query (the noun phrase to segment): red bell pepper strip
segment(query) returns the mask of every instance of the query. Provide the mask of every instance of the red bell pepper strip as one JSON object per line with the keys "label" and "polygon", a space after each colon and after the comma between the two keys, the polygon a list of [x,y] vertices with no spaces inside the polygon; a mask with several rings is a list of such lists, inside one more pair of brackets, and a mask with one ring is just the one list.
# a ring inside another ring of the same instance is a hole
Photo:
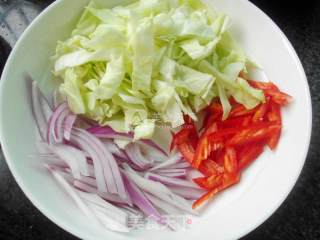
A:
{"label": "red bell pepper strip", "polygon": [[176,146],[182,143],[186,143],[185,142],[189,143],[194,147],[192,148],[196,148],[198,140],[198,135],[196,127],[194,123],[190,118],[185,116],[185,124],[183,125],[181,130],[177,133],[173,134],[173,138],[171,143],[170,146],[170,150],[171,152],[174,148]]}
{"label": "red bell pepper strip", "polygon": [[198,207],[206,201],[210,199],[216,195],[218,193],[227,188],[232,186],[240,181],[240,175],[238,174],[224,174],[223,179],[223,184],[213,189],[206,193],[193,203],[193,204],[192,208],[194,209]]}
{"label": "red bell pepper strip", "polygon": [[218,122],[218,128],[221,129],[237,127],[243,127],[248,126],[251,121],[252,117],[250,116],[242,116],[244,117],[240,117],[230,118],[226,120]]}
{"label": "red bell pepper strip", "polygon": [[292,103],[293,98],[289,95],[285,93],[279,91],[271,90],[266,90],[265,93],[266,96],[270,96],[274,102],[282,106],[288,105],[291,101]]}
{"label": "red bell pepper strip", "polygon": [[242,116],[245,116],[254,114],[256,109],[255,108],[253,109],[246,109],[243,105],[239,104],[235,104],[230,112],[229,117],[230,118]]}
{"label": "red bell pepper strip", "polygon": [[221,174],[216,174],[218,175],[214,175],[207,177],[202,177],[193,179],[193,181],[201,187],[205,189],[210,190],[219,186],[223,183],[223,175]]}
{"label": "red bell pepper strip", "polygon": [[263,151],[264,147],[264,143],[259,143],[261,144],[253,143],[255,144],[248,145],[243,148],[239,153],[239,171],[242,171],[258,157]]}
{"label": "red bell pepper strip", "polygon": [[192,163],[192,166],[197,169],[198,169],[202,161],[202,160],[206,159],[210,155],[211,151],[210,152],[208,138],[207,136],[202,136],[199,141],[196,149],[194,159]]}
{"label": "red bell pepper strip", "polygon": [[266,114],[269,108],[269,104],[267,101],[266,103],[260,104],[260,105],[257,110],[254,114],[252,118],[252,122],[256,122],[263,121]]}
{"label": "red bell pepper strip", "polygon": [[271,97],[273,101],[282,106],[288,104],[294,99],[289,95],[280,91],[278,87],[274,84],[270,82],[266,83],[264,82],[260,82],[252,80],[247,80],[250,85],[255,88],[262,90],[264,90],[264,94]]}
{"label": "red bell pepper strip", "polygon": [[281,132],[282,121],[281,117],[280,106],[273,102],[271,102],[270,105],[270,111],[267,115],[269,121],[275,121],[280,127],[281,128],[277,129],[269,139],[267,142],[267,143],[271,150],[274,150],[278,144],[280,138]]}
{"label": "red bell pepper strip", "polygon": [[224,157],[224,168],[226,173],[234,173],[238,172],[238,163],[235,149],[231,147],[226,147]]}
{"label": "red bell pepper strip", "polygon": [[199,167],[199,171],[206,176],[218,175],[223,173],[224,172],[224,168],[220,165],[218,164],[214,161],[210,159],[205,159],[207,160],[202,161],[201,165]]}
{"label": "red bell pepper strip", "polygon": [[254,142],[259,142],[264,140],[266,141],[272,137],[272,136],[278,132],[281,127],[280,125],[273,125],[266,128],[254,129],[250,129],[244,130],[238,133],[229,140],[228,141],[227,145],[233,146],[246,144]]}
{"label": "red bell pepper strip", "polygon": [[180,153],[181,153],[185,160],[186,160],[190,163],[192,164],[195,154],[194,148],[192,147],[190,143],[182,143],[177,146]]}
{"label": "red bell pepper strip", "polygon": [[251,80],[247,80],[247,81],[252,87],[262,90],[270,90],[279,91],[279,89],[276,85],[271,82],[263,82]]}
{"label": "red bell pepper strip", "polygon": [[247,80],[252,87],[263,90],[266,98],[265,102],[252,109],[247,109],[232,98],[230,100],[232,108],[227,120],[222,120],[223,109],[220,101],[215,101],[204,110],[206,114],[203,123],[200,139],[194,124],[190,118],[185,119],[185,128],[191,130],[183,130],[174,136],[175,140],[173,145],[177,145],[179,150],[187,161],[195,168],[199,170],[206,177],[197,178],[193,181],[203,188],[209,191],[194,202],[193,208],[197,207],[207,200],[213,197],[221,191],[239,182],[241,173],[250,164],[262,153],[265,145],[269,145],[270,149],[274,149],[277,145],[280,138],[282,123],[280,107],[289,103],[292,99],[290,96],[280,91],[277,86],[272,83],[258,82],[251,80]]}

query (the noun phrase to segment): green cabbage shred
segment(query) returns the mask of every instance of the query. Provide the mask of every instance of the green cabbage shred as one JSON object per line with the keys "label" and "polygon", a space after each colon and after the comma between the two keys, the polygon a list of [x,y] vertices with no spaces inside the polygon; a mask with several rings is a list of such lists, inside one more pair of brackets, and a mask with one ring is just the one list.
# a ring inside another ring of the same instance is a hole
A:
{"label": "green cabbage shred", "polygon": [[55,64],[53,73],[64,81],[60,86],[60,93],[65,96],[72,111],[77,114],[82,114],[98,122],[102,125],[107,125],[120,132],[126,132],[133,131],[135,139],[151,138],[153,134],[157,123],[165,123],[172,127],[180,127],[184,122],[183,114],[189,115],[192,119],[197,120],[197,113],[207,106],[213,99],[220,98],[224,110],[223,119],[227,118],[231,107],[228,100],[231,96],[249,109],[253,108],[265,100],[262,92],[252,88],[245,79],[239,78],[239,72],[246,72],[246,68],[251,62],[239,47],[235,43],[228,31],[230,24],[229,18],[223,14],[218,14],[197,0],[142,0],[127,6],[120,6],[110,9],[103,8],[92,1],[86,8],[77,25],[69,39],[58,43],[54,58]]}

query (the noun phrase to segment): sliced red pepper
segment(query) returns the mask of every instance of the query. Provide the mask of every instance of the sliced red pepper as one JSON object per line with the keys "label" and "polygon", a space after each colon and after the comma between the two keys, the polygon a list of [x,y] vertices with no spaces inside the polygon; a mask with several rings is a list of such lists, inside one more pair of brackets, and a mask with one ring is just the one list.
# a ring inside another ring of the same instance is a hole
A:
{"label": "sliced red pepper", "polygon": [[265,95],[270,96],[274,102],[282,106],[287,105],[291,102],[292,102],[293,98],[289,95],[285,93],[279,91],[273,90],[266,90],[265,93]]}
{"label": "sliced red pepper", "polygon": [[207,158],[210,154],[211,152],[209,148],[208,136],[202,136],[199,141],[195,152],[195,156],[193,162],[192,161],[192,166],[197,169],[198,169],[202,161]]}
{"label": "sliced red pepper", "polygon": [[255,88],[262,90],[270,90],[279,91],[279,89],[274,83],[270,82],[263,82],[251,80],[247,80],[250,85]]}
{"label": "sliced red pepper", "polygon": [[223,148],[224,147],[224,143],[221,141],[213,141],[209,142],[209,151],[211,155],[211,152],[216,151]]}
{"label": "sliced red pepper", "polygon": [[194,123],[190,117],[186,116],[184,117],[185,121],[185,124],[183,125],[181,130],[175,134],[173,134],[173,138],[170,146],[170,150],[171,152],[174,148],[176,146],[180,144],[185,142],[189,143],[194,147],[192,148],[196,148],[198,140],[198,135],[196,127]]}
{"label": "sliced red pepper", "polygon": [[231,128],[221,129],[211,134],[209,134],[209,141],[216,141],[220,139],[225,137],[229,137],[230,135],[242,133],[242,131],[251,130],[251,131],[258,130],[269,127],[276,124],[276,122],[259,122],[248,126],[242,127],[235,127]]}
{"label": "sliced red pepper", "polygon": [[220,166],[223,166],[224,164],[224,159],[225,149],[220,149],[217,151],[213,153],[215,153],[212,157],[210,154],[210,158],[214,161]]}
{"label": "sliced red pepper", "polygon": [[216,195],[216,194],[225,189],[239,182],[240,178],[240,175],[236,173],[237,174],[224,174],[223,179],[223,184],[213,189],[206,193],[193,203],[193,204],[192,208],[194,209],[198,207],[206,201],[210,199]]}
{"label": "sliced red pepper", "polygon": [[224,168],[226,173],[234,173],[238,171],[238,163],[235,149],[231,147],[226,147],[225,151],[224,160]]}
{"label": "sliced red pepper", "polygon": [[184,133],[182,129],[181,136],[175,135],[180,141],[176,140],[179,150],[186,159],[195,168],[205,175],[205,177],[193,179],[202,188],[211,190],[195,201],[193,205],[193,209],[197,207],[205,201],[213,197],[221,191],[240,181],[240,173],[260,155],[263,151],[264,145],[267,143],[272,150],[276,147],[280,137],[282,124],[280,107],[289,103],[292,99],[290,96],[280,91],[277,86],[270,82],[258,82],[251,80],[247,80],[252,87],[263,90],[266,98],[266,102],[259,105],[253,109],[247,109],[242,105],[236,102],[232,97],[229,99],[232,107],[231,111],[227,120],[222,121],[223,108],[219,101],[215,101],[204,110],[206,114],[203,123],[202,136],[199,138],[193,122],[190,118],[185,119],[185,127],[192,129]]}
{"label": "sliced red pepper", "polygon": [[201,187],[205,189],[210,190],[219,186],[223,183],[223,175],[221,174],[216,174],[218,175],[214,175],[207,177],[202,177],[193,179],[193,181]]}
{"label": "sliced red pepper", "polygon": [[174,148],[176,146],[180,144],[189,140],[189,137],[188,139],[190,132],[190,131],[186,129],[182,129],[182,130],[175,134],[173,134],[173,138],[170,146],[170,150],[171,152]]}
{"label": "sliced red pepper", "polygon": [[[281,117],[280,106],[275,103],[271,101],[270,104],[270,110],[267,115],[269,121],[275,121],[280,126],[282,125],[282,121]],[[267,142],[267,143],[271,150],[273,150],[277,147],[281,134],[281,126],[279,129],[274,132]]]}
{"label": "sliced red pepper", "polygon": [[223,167],[218,164],[214,161],[210,159],[205,159],[207,160],[202,161],[201,165],[199,167],[199,171],[206,176],[218,175],[223,173],[224,171]]}
{"label": "sliced red pepper", "polygon": [[222,189],[225,189],[233,185],[238,183],[240,180],[240,174],[237,172],[233,172],[235,173],[225,173],[223,176],[223,184]]}
{"label": "sliced red pepper", "polygon": [[206,111],[214,114],[221,114],[221,117],[223,113],[223,109],[221,103],[219,101],[215,101],[211,103],[206,109]]}
{"label": "sliced red pepper", "polygon": [[229,102],[231,105],[232,106],[239,104],[234,98],[234,97],[231,96],[229,99]]}
{"label": "sliced red pepper", "polygon": [[281,105],[286,105],[292,101],[292,97],[289,95],[285,93],[281,92],[277,86],[271,82],[265,83],[267,82],[261,82],[250,80],[248,80],[249,84],[253,87],[263,90],[266,96],[268,96],[272,97],[273,101]]}
{"label": "sliced red pepper", "polygon": [[280,125],[273,125],[266,128],[254,129],[250,129],[242,131],[238,133],[230,139],[228,141],[227,145],[233,146],[246,144],[254,142],[259,142],[264,140],[266,141],[274,134],[278,132],[281,127]]}
{"label": "sliced red pepper", "polygon": [[270,106],[269,110],[267,114],[268,121],[276,122],[277,124],[281,124],[282,122],[280,107],[279,105],[272,101],[270,101]]}
{"label": "sliced red pepper", "polygon": [[187,115],[184,115],[184,120],[185,124],[193,124],[193,121],[191,117]]}
{"label": "sliced red pepper", "polygon": [[210,123],[210,127],[209,125],[205,130],[203,134],[203,136],[207,136],[212,133],[216,132],[218,129],[217,123],[215,122],[211,124]]}
{"label": "sliced red pepper", "polygon": [[203,123],[203,126],[206,128],[210,127],[211,125],[217,121],[219,121],[222,119],[223,111],[221,104],[217,102],[215,102],[211,104],[211,105],[207,107],[205,111],[206,113]]}
{"label": "sliced red pepper", "polygon": [[230,118],[236,117],[249,115],[254,114],[256,109],[247,109],[241,104],[236,104],[232,109],[230,112],[229,117]]}
{"label": "sliced red pepper", "polygon": [[269,103],[267,101],[266,103],[260,104],[260,105],[257,110],[254,114],[252,118],[252,122],[256,122],[263,121],[265,116],[267,112],[269,107]]}
{"label": "sliced red pepper", "polygon": [[253,143],[255,144],[246,145],[239,153],[239,170],[241,171],[243,170],[250,164],[263,152],[264,144],[265,143]]}
{"label": "sliced red pepper", "polygon": [[239,127],[243,127],[248,126],[250,122],[252,117],[250,116],[243,116],[245,117],[240,117],[232,118],[219,122],[218,123],[218,128],[228,128]]}
{"label": "sliced red pepper", "polygon": [[218,193],[224,189],[221,187],[217,187],[209,191],[203,195],[193,203],[192,208],[195,209],[201,205],[206,201],[212,198]]}
{"label": "sliced red pepper", "polygon": [[195,155],[195,153],[194,149],[190,143],[182,143],[177,146],[180,153],[181,153],[185,160],[186,160],[190,163],[192,163]]}

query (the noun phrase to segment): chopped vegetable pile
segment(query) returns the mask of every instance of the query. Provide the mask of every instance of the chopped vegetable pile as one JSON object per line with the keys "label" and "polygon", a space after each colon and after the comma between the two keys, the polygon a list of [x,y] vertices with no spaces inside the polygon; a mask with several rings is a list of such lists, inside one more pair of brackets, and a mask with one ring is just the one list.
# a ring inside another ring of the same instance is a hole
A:
{"label": "chopped vegetable pile", "polygon": [[[41,140],[39,157],[43,160],[46,167],[60,185],[69,195],[90,221],[119,232],[126,232],[136,228],[137,224],[146,218],[151,218],[157,223],[175,230],[179,229],[177,222],[167,219],[165,215],[197,214],[195,208],[225,189],[239,182],[242,171],[252,163],[263,151],[266,145],[272,150],[276,149],[280,138],[282,126],[281,107],[287,105],[292,99],[271,82],[260,82],[246,79],[248,69],[255,66],[235,43],[228,31],[230,21],[226,15],[216,13],[197,0],[141,0],[130,5],[115,7],[111,9],[102,8],[93,1],[87,6],[76,27],[68,39],[58,43],[55,56],[54,74],[61,80],[58,94],[53,93],[53,104],[49,103],[33,80],[29,76],[27,81],[31,84],[32,110]],[[169,154],[153,140],[156,124],[160,124],[174,131]]]}
{"label": "chopped vegetable pile", "polygon": [[183,225],[167,217],[171,215],[197,214],[192,208],[192,200],[197,199],[206,192],[187,178],[192,170],[189,163],[185,162],[179,153],[167,154],[163,149],[150,139],[137,140],[133,142],[133,133],[119,133],[108,127],[98,126],[88,122],[71,112],[66,102],[62,102],[57,106],[51,106],[34,81],[28,76],[28,82],[31,86],[32,108],[41,139],[40,152],[39,156],[48,170],[60,185],[69,195],[88,218],[95,223],[114,231],[125,232],[141,227],[141,223],[146,217],[151,218],[154,222],[174,230],[182,229]]}
{"label": "chopped vegetable pile", "polygon": [[265,100],[262,91],[254,89],[243,79],[237,77],[241,71],[247,72],[247,66],[253,64],[236,44],[228,32],[229,25],[229,18],[225,15],[216,13],[197,0],[142,0],[127,6],[118,6],[111,9],[102,8],[92,1],[86,9],[69,39],[59,43],[56,50],[54,74],[64,80],[60,87],[60,93],[67,98],[68,104],[72,112],[76,114],[82,114],[100,123],[112,127],[115,131],[127,133],[134,129],[134,139],[152,138],[156,122],[166,123],[175,128],[184,124],[183,115],[187,115],[196,121],[198,112],[207,106],[214,98],[220,97],[223,108],[223,119],[227,118],[230,111],[229,96],[233,96],[236,101],[243,104],[248,108],[252,109]]}
{"label": "chopped vegetable pile", "polygon": [[211,198],[221,191],[239,182],[240,178],[241,172],[262,153],[265,145],[268,145],[271,150],[275,149],[278,143],[281,132],[282,124],[280,108],[288,103],[292,100],[290,96],[282,92],[272,82],[266,83],[249,80],[249,84],[253,87],[262,90],[266,97],[266,101],[254,108],[248,110],[241,104],[232,99],[231,111],[227,120],[222,121],[223,112],[223,108],[221,103],[217,101],[212,102],[205,110],[206,114],[201,131],[199,135],[194,123],[189,117],[181,130],[174,134],[171,149],[176,146],[183,156],[193,167],[201,172],[205,176],[193,179],[196,184],[209,191],[193,203],[193,209],[197,207],[210,198]]}

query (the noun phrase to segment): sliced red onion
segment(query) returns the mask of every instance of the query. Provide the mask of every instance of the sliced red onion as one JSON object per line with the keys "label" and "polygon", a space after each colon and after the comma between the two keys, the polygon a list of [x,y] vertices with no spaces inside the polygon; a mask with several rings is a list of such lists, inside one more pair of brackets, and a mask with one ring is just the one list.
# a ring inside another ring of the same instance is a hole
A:
{"label": "sliced red onion", "polygon": [[64,134],[64,125],[66,120],[69,115],[70,117],[70,110],[68,109],[66,109],[57,120],[55,128],[54,133],[56,133],[56,136],[54,135],[53,134],[55,142],[59,143],[63,142]]}
{"label": "sliced red onion", "polygon": [[75,180],[73,183],[74,186],[78,189],[85,192],[89,193],[93,193],[98,195],[104,199],[108,201],[110,201],[116,203],[131,204],[121,199],[118,195],[114,194],[111,194],[103,192],[98,191],[96,187],[93,186],[88,184],[87,182],[83,182],[78,180]]}
{"label": "sliced red onion", "polygon": [[71,174],[69,169],[69,171],[68,172],[68,168],[65,168],[54,165],[51,165],[46,163],[45,165],[44,163],[44,167],[50,171],[54,171],[58,173],[62,177],[71,185],[73,184],[74,178]]}
{"label": "sliced red onion", "polygon": [[192,204],[183,198],[177,195],[170,191],[170,189],[166,187],[166,186],[159,182],[153,181],[142,177],[127,165],[124,165],[125,170],[124,171],[127,177],[133,182],[142,190],[150,193],[162,200],[167,202],[175,206],[192,214],[197,214],[197,212],[192,209]]}
{"label": "sliced red onion", "polygon": [[153,172],[155,173],[162,176],[172,177],[176,178],[177,177],[185,177],[187,173],[187,170],[185,169],[159,169]]}
{"label": "sliced red onion", "polygon": [[[96,179],[92,177],[88,177],[82,176],[81,177],[80,181],[89,185],[95,188],[96,190],[97,188],[97,186]],[[116,196],[118,196],[117,194]]]}
{"label": "sliced red onion", "polygon": [[[64,102],[57,107],[51,117],[49,122],[49,126],[47,132],[47,141],[50,145],[51,144],[55,142],[59,143],[62,142],[63,138],[63,126],[65,119],[70,113],[70,111],[66,102]],[[53,140],[52,138],[53,136]]]}
{"label": "sliced red onion", "polygon": [[205,194],[206,191],[202,189],[189,188],[181,187],[177,187],[173,186],[169,188],[171,189],[170,190],[176,194],[181,196],[182,197],[186,199],[194,200],[198,199]]}
{"label": "sliced red onion", "polygon": [[146,169],[151,167],[153,162],[152,161],[147,159],[143,156],[139,147],[139,145],[132,143],[130,143],[130,144],[126,146],[125,151],[130,160],[137,166],[141,169]]}
{"label": "sliced red onion", "polygon": [[[89,155],[93,162],[94,168],[94,175],[97,181],[98,190],[101,192],[108,192],[108,188],[107,187],[102,164],[104,157],[103,151],[92,141],[91,140],[91,135],[88,134],[78,130],[74,130],[71,132],[71,136],[70,141],[76,145],[85,152]],[[108,175],[111,176],[113,175]]]}
{"label": "sliced red onion", "polygon": [[141,141],[139,142],[143,143],[148,146],[156,150],[166,156],[168,156],[167,152],[164,150],[157,144],[153,141],[149,139],[142,139],[137,142]]}
{"label": "sliced red onion", "polygon": [[69,141],[70,140],[71,132],[77,118],[77,116],[75,114],[71,114],[67,116],[64,123],[64,138]]}
{"label": "sliced red onion", "polygon": [[177,163],[181,161],[182,157],[179,152],[174,154],[170,155],[168,159],[165,161],[157,165],[150,169],[150,171],[153,171],[157,169],[164,168]]}
{"label": "sliced red onion", "polygon": [[[88,129],[87,130],[91,133],[100,138],[110,138],[112,139],[119,138],[128,140],[133,141],[134,137],[134,134],[132,133],[119,133],[113,130],[112,128],[108,127],[95,126]],[[167,153],[161,147],[151,140],[147,139],[143,139],[138,141],[137,142],[137,143],[141,142],[153,148],[158,151],[167,156]]]}
{"label": "sliced red onion", "polygon": [[128,196],[117,164],[111,153],[107,151],[100,140],[93,135],[86,131],[78,128],[74,128],[71,135],[71,141],[75,135],[78,144],[81,144],[81,148],[90,155],[93,161],[94,165],[95,174],[99,191],[106,192],[105,183],[107,186],[107,191],[110,193],[114,193],[119,194],[120,198],[127,200]]}
{"label": "sliced red onion", "polygon": [[103,168],[105,178],[107,186],[108,186],[108,191],[111,193],[118,193],[121,198],[125,200],[128,196],[121,176],[119,168],[116,161],[112,155],[112,154],[108,152],[101,141],[93,135],[86,131],[81,129],[75,128],[74,127],[74,132],[80,135],[81,135],[87,139],[87,142],[89,142],[94,145],[93,147],[100,153],[102,154],[97,155],[100,157]]}
{"label": "sliced red onion", "polygon": [[186,174],[187,170],[182,168],[175,169],[173,168],[165,168],[161,169],[158,169],[152,172],[159,173],[177,173]]}
{"label": "sliced red onion", "polygon": [[121,210],[117,207],[109,203],[96,194],[92,193],[83,192],[79,191],[80,196],[88,203],[91,203],[95,205],[100,208],[100,210],[117,222],[121,224],[126,226],[127,224],[127,220],[128,216],[125,212]]}
{"label": "sliced red onion", "polygon": [[154,172],[162,176],[164,176],[174,178],[181,178],[185,177],[185,173],[181,172],[169,173],[162,173]]}
{"label": "sliced red onion", "polygon": [[29,157],[43,160],[45,163],[46,164],[51,166],[55,166],[61,168],[63,168],[70,167],[66,164],[67,163],[53,154],[49,153],[50,154],[45,154],[31,155]]}
{"label": "sliced red onion", "polygon": [[54,145],[48,145],[47,148],[53,153],[65,162],[71,170],[73,175],[76,179],[80,179],[80,173],[84,176],[89,176],[89,172],[88,165],[86,157],[83,152],[73,147],[66,145],[60,144],[56,144]]}
{"label": "sliced red onion", "polygon": [[[39,108],[43,114],[44,118],[45,116],[46,121],[48,121],[52,114],[52,108],[48,100],[39,88],[37,82],[32,79],[32,78],[29,74],[25,74],[25,79],[28,86],[27,87],[31,94],[30,99],[33,100],[33,99],[39,101],[40,105],[39,103],[40,108]],[[34,97],[34,96],[38,96],[39,97]]]}
{"label": "sliced red onion", "polygon": [[175,177],[173,178],[180,177],[185,177],[187,173],[187,170],[185,169],[159,169],[153,172],[155,173],[162,176],[171,177]]}
{"label": "sliced red onion", "polygon": [[115,193],[119,194],[120,198],[126,200],[128,197],[120,172],[119,168],[116,161],[112,155],[112,154],[108,152],[101,141],[93,135],[86,131],[81,129],[75,128],[74,127],[74,131],[77,132],[85,137],[91,142],[96,145],[94,147],[100,152],[103,154],[98,156],[101,158],[105,179],[108,187],[108,191],[111,193]]}
{"label": "sliced red onion", "polygon": [[[126,200],[120,199],[119,195],[103,193],[102,194],[98,193],[97,194],[102,196],[104,198],[108,198],[108,194],[109,195],[110,195],[109,197],[115,199],[116,196],[116,202],[123,202],[131,206],[132,206],[132,201],[128,193],[127,194],[127,198]],[[91,186],[92,187],[97,190],[97,183],[95,178],[93,177],[89,177],[81,176],[81,182]]]}
{"label": "sliced red onion", "polygon": [[162,176],[152,173],[148,172],[150,173],[145,174],[145,177],[148,179],[155,181],[160,182],[167,186],[188,187],[190,188],[201,189],[198,185],[191,181],[177,178],[173,178],[164,176]]}
{"label": "sliced red onion", "polygon": [[122,233],[126,233],[130,232],[130,229],[125,225],[116,221],[111,217],[109,216],[108,212],[104,209],[100,207],[89,202],[88,205],[93,211],[99,219],[99,220],[105,228],[109,229],[109,230]]}
{"label": "sliced red onion", "polygon": [[195,178],[204,177],[204,175],[199,171],[195,169],[192,169],[187,172],[186,179],[193,182],[194,177]]}
{"label": "sliced red onion", "polygon": [[27,83],[31,85],[31,94],[32,106],[32,110],[37,127],[41,138],[44,140],[46,139],[47,130],[48,126],[47,125],[49,117],[52,113],[51,107],[50,106],[41,92],[37,85],[37,82],[33,81],[29,75],[26,75],[26,79]]}
{"label": "sliced red onion", "polygon": [[141,151],[145,157],[145,158],[150,159],[155,163],[153,164],[158,164],[159,162],[163,162],[167,160],[168,158],[168,156],[158,151],[154,151],[156,150],[148,145],[144,144],[138,144],[136,145],[140,146]]}
{"label": "sliced red onion", "polygon": [[176,163],[172,165],[166,167],[163,169],[186,169],[191,167],[190,163],[189,163],[185,161],[186,162],[182,162]]}
{"label": "sliced red onion", "polygon": [[152,204],[166,213],[172,215],[180,215],[181,213],[181,211],[177,208],[170,204],[156,197],[151,194],[147,193],[145,193],[146,196]]}
{"label": "sliced red onion", "polygon": [[124,204],[118,204],[116,205],[122,209],[122,210],[127,212],[127,214],[137,216],[143,216],[143,213],[137,208],[132,206],[128,206]]}
{"label": "sliced red onion", "polygon": [[147,216],[154,218],[154,220],[158,222],[162,222],[162,218],[159,212],[157,211],[146,197],[142,191],[124,175],[123,174],[123,178],[127,188],[129,194],[134,204]]}
{"label": "sliced red onion", "polygon": [[[181,215],[181,211],[175,207],[168,203],[159,199],[160,198],[155,197],[152,195],[148,193],[146,193],[147,198],[149,199],[151,203],[159,209],[161,210],[168,215],[177,215],[177,216]],[[166,226],[175,231],[177,231],[180,227],[181,229],[181,223],[179,227],[179,222],[175,221],[176,220],[172,218],[172,219],[164,219]]]}
{"label": "sliced red onion", "polygon": [[112,140],[106,139],[102,141],[104,142],[103,143],[107,150],[111,153],[117,157],[122,159],[124,160],[128,160],[128,156],[126,155],[125,151],[124,151],[117,146]]}
{"label": "sliced red onion", "polygon": [[48,169],[54,177],[56,180],[62,187],[70,196],[75,202],[77,206],[81,209],[88,218],[88,221],[92,221],[97,223],[100,224],[100,223],[96,216],[92,211],[82,199],[79,195],[77,191],[72,187],[70,185],[60,174],[60,173],[55,170],[54,169],[49,167]]}
{"label": "sliced red onion", "polygon": [[93,161],[91,160],[87,160],[88,164],[89,177],[94,178],[95,178],[95,171],[93,165]]}

